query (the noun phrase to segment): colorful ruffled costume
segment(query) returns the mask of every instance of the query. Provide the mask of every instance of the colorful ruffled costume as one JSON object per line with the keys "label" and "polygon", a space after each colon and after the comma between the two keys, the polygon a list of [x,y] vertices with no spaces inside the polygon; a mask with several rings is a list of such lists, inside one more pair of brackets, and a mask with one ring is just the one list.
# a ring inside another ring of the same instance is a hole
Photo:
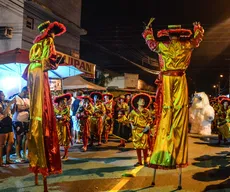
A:
{"label": "colorful ruffled costume", "polygon": [[53,37],[49,36],[50,31],[54,32],[55,36],[58,36],[64,33],[66,30],[65,26],[57,22],[49,23],[51,22],[46,22],[38,26],[38,28],[42,35],[37,36],[34,41],[34,44],[30,50],[29,58],[30,62],[24,73],[24,78],[28,80],[29,93],[30,101],[30,123],[28,143],[28,156],[30,163],[30,168],[35,174],[40,173],[45,176],[51,174],[62,173],[60,154],[57,131],[56,130],[56,121],[51,97],[48,74],[47,69],[47,65],[53,66],[57,63],[56,58],[56,54]]}
{"label": "colorful ruffled costume", "polygon": [[154,38],[152,29],[148,25],[142,35],[150,49],[155,52],[158,53],[160,66],[160,73],[156,83],[158,86],[156,97],[157,108],[156,109],[156,128],[153,152],[150,159],[150,166],[154,168],[173,169],[179,167],[184,167],[188,165],[188,141],[187,137],[188,131],[188,91],[185,71],[189,65],[193,49],[199,46],[203,36],[204,31],[199,23],[194,23],[194,38],[186,40],[181,40],[181,38],[190,38],[192,31],[185,29],[181,29],[180,26],[169,26],[170,29],[158,31],[158,37],[160,38],[164,36],[171,36],[180,35],[179,39],[170,39],[167,41],[158,41]]}

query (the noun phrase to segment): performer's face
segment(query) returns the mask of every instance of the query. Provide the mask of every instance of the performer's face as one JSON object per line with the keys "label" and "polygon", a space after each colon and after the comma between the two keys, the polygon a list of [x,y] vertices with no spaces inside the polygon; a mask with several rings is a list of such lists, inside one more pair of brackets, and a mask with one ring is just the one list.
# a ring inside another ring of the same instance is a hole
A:
{"label": "performer's face", "polygon": [[104,96],[105,101],[109,101],[109,96],[105,95],[107,96]]}
{"label": "performer's face", "polygon": [[145,100],[142,98],[139,99],[137,104],[139,105],[137,106],[144,106],[145,104]]}
{"label": "performer's face", "polygon": [[171,35],[170,38],[172,40],[178,40],[179,38],[179,37],[175,35]]}
{"label": "performer's face", "polygon": [[96,94],[94,97],[94,101],[97,101],[98,100],[98,96]]}
{"label": "performer's face", "polygon": [[228,106],[228,102],[224,102],[223,105],[226,109]]}
{"label": "performer's face", "polygon": [[88,99],[84,99],[83,102],[83,106],[87,107],[89,102]]}
{"label": "performer's face", "polygon": [[59,106],[64,106],[65,105],[65,101],[63,100],[62,99],[59,103]]}

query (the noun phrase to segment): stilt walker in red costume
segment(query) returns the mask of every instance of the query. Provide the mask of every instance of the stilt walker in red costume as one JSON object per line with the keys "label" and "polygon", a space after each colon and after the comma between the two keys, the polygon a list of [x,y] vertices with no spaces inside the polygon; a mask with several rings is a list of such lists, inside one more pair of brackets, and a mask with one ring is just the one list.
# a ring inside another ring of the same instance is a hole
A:
{"label": "stilt walker in red costume", "polygon": [[62,173],[60,154],[57,131],[56,130],[56,120],[52,103],[49,83],[48,74],[48,70],[57,68],[57,65],[59,62],[56,56],[54,41],[55,36],[59,36],[65,33],[66,29],[64,25],[60,23],[56,22],[51,23],[48,21],[39,25],[38,28],[41,34],[34,39],[34,44],[30,50],[29,58],[30,62],[23,75],[23,78],[28,79],[28,83],[30,102],[30,123],[28,143],[28,156],[30,163],[30,168],[35,174],[35,184],[38,185],[38,173],[43,174],[44,191],[48,191],[46,177],[51,174],[58,174]]}
{"label": "stilt walker in red costume", "polygon": [[160,65],[160,73],[156,82],[158,86],[156,97],[157,108],[156,113],[156,130],[154,140],[153,152],[150,158],[150,167],[154,168],[154,175],[152,185],[155,185],[155,181],[156,169],[174,169],[179,168],[180,171],[178,189],[182,189],[181,180],[181,168],[188,166],[188,140],[187,136],[188,132],[188,91],[185,71],[189,65],[193,49],[198,47],[203,37],[204,31],[200,24],[196,22],[194,24],[194,35],[192,38],[192,31],[188,29],[182,29],[180,25],[174,25],[168,26],[168,29],[158,31],[157,35],[159,39],[162,37],[166,37],[167,41],[160,40],[156,41],[154,37],[152,28],[150,26],[154,19],[152,18],[146,27],[142,35],[150,49],[155,52],[158,53]]}
{"label": "stilt walker in red costume", "polygon": [[64,147],[64,155],[62,156],[62,160],[68,160],[68,150],[70,146],[70,142],[72,145],[72,140],[70,128],[70,108],[68,104],[68,102],[71,98],[72,97],[71,94],[66,94],[59,96],[54,99],[54,103],[55,103],[59,104],[54,108],[55,116],[56,114],[57,123],[56,121],[57,126],[57,130],[59,142],[59,145]]}

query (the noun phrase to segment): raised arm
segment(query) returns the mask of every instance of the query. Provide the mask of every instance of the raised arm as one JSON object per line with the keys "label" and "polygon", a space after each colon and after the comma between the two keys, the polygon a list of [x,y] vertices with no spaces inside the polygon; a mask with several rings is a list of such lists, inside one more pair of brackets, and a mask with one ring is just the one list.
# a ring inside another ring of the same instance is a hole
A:
{"label": "raised arm", "polygon": [[199,45],[203,38],[204,34],[204,30],[202,26],[201,26],[199,22],[195,22],[193,23],[194,29],[194,38],[191,39],[191,43],[193,47],[194,48],[200,47],[199,46]]}
{"label": "raised arm", "polygon": [[156,41],[154,37],[152,28],[151,28],[147,26],[143,33],[142,34],[143,38],[145,39],[146,43],[148,46],[150,50],[155,51],[156,51],[157,53],[158,49],[159,42]]}

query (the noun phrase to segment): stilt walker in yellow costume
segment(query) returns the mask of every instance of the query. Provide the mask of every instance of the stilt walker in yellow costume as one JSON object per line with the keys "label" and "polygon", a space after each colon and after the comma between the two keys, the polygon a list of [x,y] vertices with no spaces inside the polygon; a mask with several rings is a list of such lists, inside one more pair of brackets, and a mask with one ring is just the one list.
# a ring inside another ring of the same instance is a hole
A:
{"label": "stilt walker in yellow costume", "polygon": [[67,30],[63,24],[56,22],[51,23],[48,21],[39,25],[38,28],[41,34],[36,37],[33,43],[35,43],[30,50],[29,59],[30,63],[24,72],[23,78],[28,79],[28,83],[30,102],[30,123],[28,143],[28,156],[30,163],[30,168],[35,174],[35,184],[38,185],[38,178],[37,176],[39,172],[43,175],[44,191],[48,191],[46,177],[51,174],[59,174],[62,172],[60,154],[57,131],[56,130],[56,121],[53,107],[51,97],[48,75],[48,70],[57,68],[58,59],[56,57],[56,53],[55,49],[54,40],[55,36],[60,36]]}
{"label": "stilt walker in yellow costume", "polygon": [[[152,29],[150,26],[154,19],[152,18],[146,27],[142,35],[150,49],[155,52],[158,53],[160,66],[160,73],[156,83],[158,86],[156,97],[157,108],[156,115],[156,130],[154,138],[153,151],[150,160],[150,167],[154,168],[154,175],[152,185],[155,185],[155,179],[156,169],[173,169],[180,168],[179,181],[178,189],[182,189],[181,182],[181,168],[188,166],[188,141],[187,137],[188,131],[188,91],[185,71],[189,65],[193,49],[198,47],[203,37],[204,31],[200,24],[196,22],[194,24],[194,37],[192,37],[192,31],[188,29],[182,29],[180,25],[174,25],[168,26],[168,29],[158,31],[157,35],[159,39],[158,41],[155,40]],[[167,38],[167,40],[161,40],[162,37]]]}
{"label": "stilt walker in yellow costume", "polygon": [[71,94],[67,94],[69,93],[56,97],[53,102],[58,104],[54,109],[57,121],[57,130],[59,142],[59,145],[64,147],[64,154],[62,157],[63,160],[67,160],[68,158],[68,150],[70,146],[70,142],[72,145],[72,140],[70,128],[70,108],[67,102],[72,98]]}

